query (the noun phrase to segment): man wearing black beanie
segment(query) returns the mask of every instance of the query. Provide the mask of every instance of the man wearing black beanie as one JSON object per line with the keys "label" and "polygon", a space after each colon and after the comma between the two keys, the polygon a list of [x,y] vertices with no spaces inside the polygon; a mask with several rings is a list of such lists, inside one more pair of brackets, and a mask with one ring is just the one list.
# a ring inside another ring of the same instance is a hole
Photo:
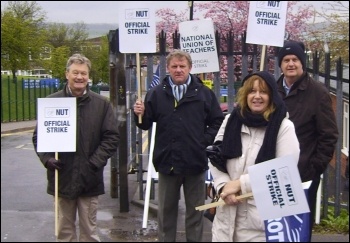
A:
{"label": "man wearing black beanie", "polygon": [[300,145],[300,155],[298,167],[302,182],[312,181],[311,185],[308,191],[308,202],[310,210],[310,240],[311,242],[312,229],[314,221],[316,206],[316,196],[320,181],[320,177],[326,169],[333,156],[338,137],[338,131],[334,112],[332,108],[332,103],[330,94],[323,83],[314,80],[306,71],[306,62],[305,47],[303,43],[288,40],[280,50],[278,56],[278,62],[282,72],[281,77],[277,80],[279,94],[281,95],[287,107],[290,116],[290,120],[294,123],[296,132]]}
{"label": "man wearing black beanie", "polygon": [[279,67],[281,67],[281,63],[283,59],[286,55],[294,55],[298,58],[302,65],[304,71],[305,69],[306,71],[306,60],[305,47],[303,43],[301,42],[287,41],[284,45],[280,50],[278,54]]}

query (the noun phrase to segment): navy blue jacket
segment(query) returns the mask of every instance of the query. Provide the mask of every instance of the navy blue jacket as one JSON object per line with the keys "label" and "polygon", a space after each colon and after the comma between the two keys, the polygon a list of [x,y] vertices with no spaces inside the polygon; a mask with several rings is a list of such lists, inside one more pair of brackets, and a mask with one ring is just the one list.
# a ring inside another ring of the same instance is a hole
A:
{"label": "navy blue jacket", "polygon": [[185,95],[178,103],[175,100],[167,77],[158,85],[147,92],[144,103],[145,105],[145,113],[142,119],[142,123],[138,124],[138,118],[135,114],[135,122],[138,127],[144,130],[149,130],[152,126],[153,122],[156,122],[156,129],[155,142],[153,156],[153,163],[156,171],[166,174],[174,173],[175,174],[194,175],[208,170],[208,161],[205,150],[207,146],[212,144],[224,117],[214,92],[204,85],[200,79],[191,74],[191,82]]}

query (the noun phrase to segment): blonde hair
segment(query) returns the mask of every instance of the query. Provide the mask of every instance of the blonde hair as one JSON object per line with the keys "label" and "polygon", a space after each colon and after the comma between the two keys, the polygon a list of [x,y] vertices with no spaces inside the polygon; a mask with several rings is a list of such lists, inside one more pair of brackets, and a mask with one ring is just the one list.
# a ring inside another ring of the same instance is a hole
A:
{"label": "blonde hair", "polygon": [[254,84],[254,83],[257,79],[259,83],[259,88],[267,93],[269,97],[269,103],[266,110],[263,113],[263,117],[268,121],[271,114],[275,111],[276,107],[274,103],[273,102],[272,92],[270,87],[265,80],[261,77],[257,75],[253,75],[246,80],[245,79],[243,86],[238,90],[237,95],[237,102],[238,104],[241,108],[241,114],[243,118],[244,116],[244,111],[249,111],[250,113],[250,107],[249,109],[247,98],[248,94],[252,91]]}
{"label": "blonde hair", "polygon": [[190,67],[192,67],[192,59],[189,53],[181,50],[179,49],[174,49],[173,51],[168,54],[166,58],[167,66],[171,65],[170,64],[170,62],[173,58],[177,57],[175,58],[183,58],[183,56],[187,60]]}

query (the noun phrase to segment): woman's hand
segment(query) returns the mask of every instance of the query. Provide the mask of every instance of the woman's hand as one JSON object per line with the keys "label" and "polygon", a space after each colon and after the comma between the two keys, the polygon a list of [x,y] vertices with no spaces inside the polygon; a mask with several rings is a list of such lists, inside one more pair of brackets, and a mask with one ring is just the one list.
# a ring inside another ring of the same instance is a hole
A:
{"label": "woman's hand", "polygon": [[[237,205],[242,202],[240,201],[242,200],[237,199],[236,195],[235,194],[231,194],[226,196],[225,196],[223,200],[225,201],[225,204],[230,205]],[[220,196],[222,194],[221,192]],[[223,196],[220,197],[223,198]]]}
{"label": "woman's hand", "polygon": [[240,194],[241,190],[240,180],[232,180],[234,181],[230,181],[227,183],[225,185],[222,189],[222,192],[220,193],[220,197],[224,200],[226,204],[231,205],[236,205],[242,201],[236,198],[236,196],[238,196]]}

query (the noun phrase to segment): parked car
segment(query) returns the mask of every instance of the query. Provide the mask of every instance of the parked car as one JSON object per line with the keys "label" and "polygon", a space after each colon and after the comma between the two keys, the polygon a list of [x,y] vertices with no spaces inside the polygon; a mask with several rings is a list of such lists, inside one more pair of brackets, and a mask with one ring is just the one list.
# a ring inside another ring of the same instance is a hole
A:
{"label": "parked car", "polygon": [[97,83],[96,86],[98,86],[100,91],[109,91],[109,84],[107,83],[105,83],[101,81]]}
{"label": "parked car", "polygon": [[[222,112],[227,113],[228,113],[228,103],[226,102],[222,102],[224,103],[220,103],[220,107],[222,111]],[[237,104],[234,104],[234,108],[236,105]]]}
{"label": "parked car", "polygon": [[220,107],[222,111],[223,112],[227,112],[228,110],[228,103],[226,102],[222,103],[220,103]]}

